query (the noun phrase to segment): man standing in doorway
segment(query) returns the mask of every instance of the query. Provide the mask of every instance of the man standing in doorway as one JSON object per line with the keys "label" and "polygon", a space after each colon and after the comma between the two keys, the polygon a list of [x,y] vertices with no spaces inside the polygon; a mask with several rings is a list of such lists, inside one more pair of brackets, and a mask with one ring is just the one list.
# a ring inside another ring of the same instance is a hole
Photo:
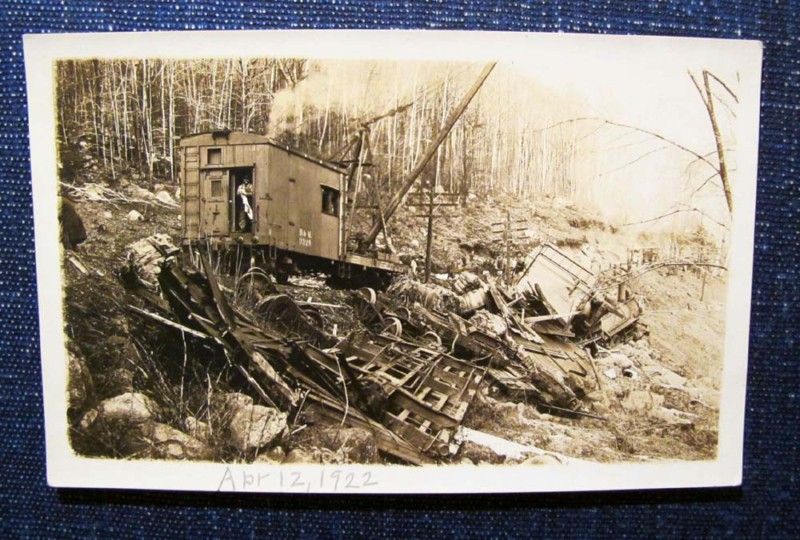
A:
{"label": "man standing in doorway", "polygon": [[253,193],[252,179],[247,175],[237,189],[237,195],[241,201],[241,209],[244,210],[240,212],[238,218],[238,227],[241,232],[251,232],[254,216],[251,204]]}

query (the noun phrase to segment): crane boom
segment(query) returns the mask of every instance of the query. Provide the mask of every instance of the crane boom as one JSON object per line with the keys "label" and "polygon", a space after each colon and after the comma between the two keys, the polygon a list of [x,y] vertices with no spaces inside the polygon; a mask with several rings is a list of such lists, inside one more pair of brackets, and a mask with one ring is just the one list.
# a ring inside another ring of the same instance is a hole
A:
{"label": "crane boom", "polygon": [[483,84],[495,66],[497,62],[490,62],[483,69],[475,82],[464,96],[459,104],[447,118],[434,139],[423,154],[400,188],[392,197],[384,210],[384,219],[375,221],[365,239],[363,245],[368,246],[372,245],[382,230],[385,222],[389,220],[399,206],[401,201],[411,188],[439,147],[468,106]]}

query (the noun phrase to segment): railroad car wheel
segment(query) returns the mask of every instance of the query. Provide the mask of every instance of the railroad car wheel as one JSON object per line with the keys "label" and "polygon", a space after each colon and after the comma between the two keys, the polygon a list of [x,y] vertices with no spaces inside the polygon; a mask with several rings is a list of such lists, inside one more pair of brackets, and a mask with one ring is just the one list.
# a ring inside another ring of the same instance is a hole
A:
{"label": "railroad car wheel", "polygon": [[265,295],[277,292],[268,274],[261,268],[254,266],[238,279],[236,286],[236,295],[240,297],[249,297],[257,299]]}
{"label": "railroad car wheel", "polygon": [[439,335],[432,331],[427,331],[422,337],[423,342],[428,344],[432,347],[430,348],[439,349],[442,347],[442,341]]}
{"label": "railroad car wheel", "polygon": [[374,289],[366,287],[356,291],[352,297],[352,303],[355,317],[363,324],[369,328],[379,328],[383,321],[383,317],[376,307],[377,295]]}
{"label": "railroad car wheel", "polygon": [[319,309],[314,306],[306,306],[301,306],[301,311],[310,319],[317,325],[317,327],[321,329],[324,328],[324,319]]}
{"label": "railroad car wheel", "polygon": [[383,322],[382,327],[380,333],[390,335],[396,337],[402,337],[402,323],[398,318],[394,317],[387,317]]}

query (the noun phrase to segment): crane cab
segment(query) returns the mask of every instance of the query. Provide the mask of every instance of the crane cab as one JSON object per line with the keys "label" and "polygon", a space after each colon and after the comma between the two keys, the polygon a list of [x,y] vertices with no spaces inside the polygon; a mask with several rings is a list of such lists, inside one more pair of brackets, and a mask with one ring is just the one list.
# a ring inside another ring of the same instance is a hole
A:
{"label": "crane cab", "polygon": [[349,271],[351,266],[396,271],[400,269],[399,262],[390,258],[348,253],[344,245],[346,170],[335,164],[320,160],[279,144],[261,135],[222,130],[189,135],[180,140],[182,207],[182,234],[184,243],[208,242],[215,246],[248,246],[257,251],[262,248],[272,258],[291,258],[292,265],[330,272],[334,266]]}

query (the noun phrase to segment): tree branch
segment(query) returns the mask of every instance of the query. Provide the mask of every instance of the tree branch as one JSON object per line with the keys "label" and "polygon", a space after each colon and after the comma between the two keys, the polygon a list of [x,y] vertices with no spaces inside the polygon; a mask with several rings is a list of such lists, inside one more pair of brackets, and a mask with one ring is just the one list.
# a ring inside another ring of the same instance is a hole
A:
{"label": "tree branch", "polygon": [[711,221],[726,229],[729,227],[727,225],[716,220],[707,215],[706,213],[697,208],[691,207],[693,208],[679,208],[665,214],[644,220],[635,222],[631,222],[623,224],[622,226],[628,226],[640,224],[648,223],[659,220],[672,215],[684,212],[697,212]]}
{"label": "tree branch", "polygon": [[618,171],[639,161],[652,154],[668,148],[669,148],[669,145],[664,145],[657,148],[651,150],[624,164],[611,170],[600,173],[598,177],[606,176],[613,173]]}
{"label": "tree branch", "polygon": [[720,173],[715,173],[711,175],[701,183],[699,187],[694,190],[690,196],[690,197],[697,193],[698,192],[707,184],[716,177]]}
{"label": "tree branch", "polygon": [[705,73],[719,83],[733,98],[738,105],[739,100],[736,94],[732,91],[730,87],[718,77],[710,71],[704,70],[704,74]]}
{"label": "tree branch", "polygon": [[650,135],[659,139],[677,148],[694,156],[699,160],[704,162],[711,167],[716,170],[717,168],[714,164],[705,157],[693,150],[658,133],[646,129],[631,125],[613,121],[604,118],[596,117],[579,117],[571,119],[565,120],[532,131],[536,132],[545,131],[563,125],[584,121],[598,121],[608,125],[629,129]]}
{"label": "tree branch", "polygon": [[714,96],[710,89],[709,78],[709,71],[703,70],[703,81],[704,85],[702,89],[692,72],[687,70],[689,76],[698,92],[705,107],[710,121],[715,141],[718,160],[718,165],[717,169],[721,180],[722,186],[729,212],[733,213],[733,201],[732,194],[729,182],[724,151],[724,147],[720,130],[717,121],[714,108]]}

